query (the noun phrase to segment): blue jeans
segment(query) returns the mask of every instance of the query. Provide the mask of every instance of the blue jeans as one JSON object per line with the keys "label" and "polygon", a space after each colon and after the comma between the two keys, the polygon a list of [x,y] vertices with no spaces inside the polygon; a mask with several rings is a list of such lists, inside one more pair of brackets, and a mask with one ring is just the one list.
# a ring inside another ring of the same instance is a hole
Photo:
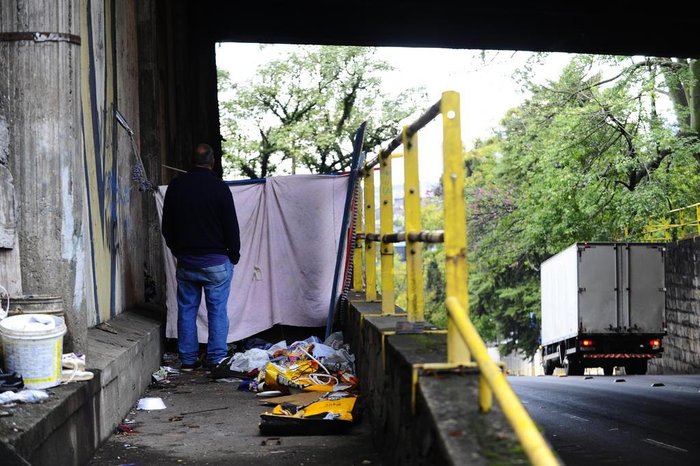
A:
{"label": "blue jeans", "polygon": [[178,350],[182,364],[193,364],[198,360],[199,346],[197,333],[196,320],[203,289],[207,309],[208,327],[207,362],[217,363],[228,355],[227,341],[229,325],[227,311],[227,304],[233,272],[233,265],[228,261],[224,264],[198,269],[189,269],[178,267],[176,271],[177,286],[178,320]]}

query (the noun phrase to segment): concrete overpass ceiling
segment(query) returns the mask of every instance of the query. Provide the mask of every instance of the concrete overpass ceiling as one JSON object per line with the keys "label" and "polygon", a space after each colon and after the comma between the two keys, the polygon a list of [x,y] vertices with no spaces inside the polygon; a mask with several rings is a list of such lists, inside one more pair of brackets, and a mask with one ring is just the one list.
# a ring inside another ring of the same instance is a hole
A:
{"label": "concrete overpass ceiling", "polygon": [[293,2],[273,0],[241,4],[232,2],[210,0],[192,3],[205,22],[206,33],[214,41],[306,44],[456,48],[467,49],[516,50],[627,55],[648,55],[678,57],[700,57],[700,43],[697,39],[697,28],[700,15],[677,9],[658,7],[642,8],[639,3],[628,2],[624,5],[606,3],[560,2],[542,1],[535,4],[500,2],[491,5],[483,2],[398,0],[348,2],[342,6],[324,1]]}

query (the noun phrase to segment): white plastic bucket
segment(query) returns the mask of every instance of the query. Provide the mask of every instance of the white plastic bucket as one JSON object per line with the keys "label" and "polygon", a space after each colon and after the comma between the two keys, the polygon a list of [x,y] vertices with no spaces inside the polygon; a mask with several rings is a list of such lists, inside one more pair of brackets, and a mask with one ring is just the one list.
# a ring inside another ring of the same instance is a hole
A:
{"label": "white plastic bucket", "polygon": [[0,337],[2,338],[3,356],[6,372],[17,372],[21,374],[26,388],[39,389],[54,387],[60,384],[63,335],[67,332],[63,318],[51,315],[31,314],[9,316],[0,322]]}

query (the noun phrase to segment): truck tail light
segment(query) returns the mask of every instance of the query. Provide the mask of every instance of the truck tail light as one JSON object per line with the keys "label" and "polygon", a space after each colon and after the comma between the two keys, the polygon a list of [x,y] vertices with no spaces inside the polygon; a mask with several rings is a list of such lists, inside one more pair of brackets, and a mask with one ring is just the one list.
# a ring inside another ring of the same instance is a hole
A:
{"label": "truck tail light", "polygon": [[585,339],[581,341],[582,346],[587,347],[593,346],[594,343],[593,340],[587,339]]}
{"label": "truck tail light", "polygon": [[649,343],[652,348],[660,348],[661,346],[661,340],[659,339],[651,339]]}

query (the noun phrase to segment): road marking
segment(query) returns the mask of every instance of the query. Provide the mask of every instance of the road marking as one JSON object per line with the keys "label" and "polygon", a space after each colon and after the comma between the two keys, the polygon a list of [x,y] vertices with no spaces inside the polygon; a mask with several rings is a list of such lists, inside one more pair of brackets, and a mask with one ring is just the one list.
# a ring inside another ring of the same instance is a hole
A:
{"label": "road marking", "polygon": [[564,415],[572,419],[577,420],[583,422],[590,422],[589,420],[572,414],[564,413]]}
{"label": "road marking", "polygon": [[662,442],[651,439],[645,439],[644,441],[655,446],[656,446],[674,451],[687,453],[689,451],[688,450],[678,447],[672,445],[666,444]]}

